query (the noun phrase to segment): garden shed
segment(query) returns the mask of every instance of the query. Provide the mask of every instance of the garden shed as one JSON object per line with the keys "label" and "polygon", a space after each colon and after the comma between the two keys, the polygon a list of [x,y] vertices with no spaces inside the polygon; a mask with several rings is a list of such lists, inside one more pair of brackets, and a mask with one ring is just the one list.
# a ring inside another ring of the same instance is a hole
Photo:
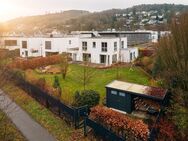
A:
{"label": "garden shed", "polygon": [[166,98],[167,92],[168,92],[167,89],[158,88],[156,87],[152,87],[131,83],[120,81],[115,80],[106,86],[106,103],[107,107],[116,109],[127,113],[131,113],[135,110],[138,110],[146,112],[154,113],[159,111]]}

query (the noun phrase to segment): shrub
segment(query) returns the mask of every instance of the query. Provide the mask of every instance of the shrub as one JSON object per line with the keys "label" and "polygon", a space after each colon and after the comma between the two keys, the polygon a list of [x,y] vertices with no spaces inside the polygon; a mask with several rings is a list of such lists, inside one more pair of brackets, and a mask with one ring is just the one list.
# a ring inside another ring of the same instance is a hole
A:
{"label": "shrub", "polygon": [[126,135],[126,140],[134,140],[136,137],[136,140],[140,140],[145,141],[148,139],[149,130],[147,125],[141,120],[137,119],[133,119],[128,116],[112,110],[108,108],[101,106],[97,106],[93,108],[91,108],[90,118],[94,120],[98,123],[102,125],[116,133],[116,134],[121,135],[121,133],[125,133]]}
{"label": "shrub", "polygon": [[143,57],[141,60],[142,65],[145,66],[146,66],[152,63],[152,61],[150,57]]}
{"label": "shrub", "polygon": [[36,83],[37,86],[43,90],[45,90],[46,86],[46,82],[45,78],[39,78]]}
{"label": "shrub", "polygon": [[78,91],[75,92],[74,101],[74,105],[77,106],[81,106],[88,105],[89,108],[93,107],[99,104],[100,97],[99,93],[93,90],[85,90],[80,92]]}
{"label": "shrub", "polygon": [[158,129],[159,131],[158,137],[156,137],[162,141],[171,140],[169,141],[174,141],[175,139],[175,127],[173,123],[168,121],[169,120],[167,120],[163,118],[162,118],[158,121],[160,122],[156,125],[155,126],[154,128]]}
{"label": "shrub", "polygon": [[56,89],[60,87],[59,79],[58,76],[54,76],[54,80],[53,87]]}
{"label": "shrub", "polygon": [[59,55],[52,55],[54,56],[45,57],[41,57],[25,60],[19,60],[15,61],[8,66],[11,68],[16,68],[25,70],[28,69],[34,69],[36,68],[45,66],[50,65],[57,64],[61,62],[61,56]]}

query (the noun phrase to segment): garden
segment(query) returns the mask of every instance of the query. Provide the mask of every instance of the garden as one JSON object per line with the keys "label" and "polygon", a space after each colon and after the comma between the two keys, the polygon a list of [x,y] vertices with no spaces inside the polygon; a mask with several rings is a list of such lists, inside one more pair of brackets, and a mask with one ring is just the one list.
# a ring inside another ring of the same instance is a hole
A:
{"label": "garden", "polygon": [[[85,67],[78,64],[70,64],[68,68],[67,74],[65,79],[63,79],[62,74],[44,73],[39,72],[38,69],[33,69],[25,70],[25,78],[32,83],[42,83],[41,80],[45,81],[45,84],[48,90],[51,89],[51,93],[53,93],[53,88],[55,81],[59,81],[59,84],[62,92],[61,97],[62,100],[70,104],[72,104],[74,97],[74,93],[77,91],[85,90],[85,89],[89,90],[93,90],[97,91],[100,95],[101,99],[100,98],[101,103],[105,97],[105,86],[112,81],[117,78],[117,69],[115,68],[103,69],[91,68],[87,68],[85,76],[83,75]],[[120,67],[118,71],[119,75],[120,75],[119,79],[122,80],[146,85],[149,84],[149,78],[144,73],[139,70],[141,69],[134,67],[136,68],[131,69],[128,67]],[[54,65],[51,67],[56,68],[60,67],[58,66],[60,65]]]}

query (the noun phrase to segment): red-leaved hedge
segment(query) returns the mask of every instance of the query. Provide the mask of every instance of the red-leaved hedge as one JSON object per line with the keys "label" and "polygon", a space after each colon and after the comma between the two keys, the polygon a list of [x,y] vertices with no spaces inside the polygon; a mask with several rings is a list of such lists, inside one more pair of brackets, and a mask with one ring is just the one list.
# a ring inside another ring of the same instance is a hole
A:
{"label": "red-leaved hedge", "polygon": [[143,121],[138,119],[134,119],[128,116],[115,111],[110,109],[106,107],[101,106],[97,106],[93,108],[91,108],[90,118],[97,122],[98,123],[102,124],[104,127],[112,129],[115,133],[119,133],[118,134],[123,132],[126,134],[127,140],[132,140],[129,138],[136,138],[139,140],[147,141],[149,133],[148,125],[143,122]]}

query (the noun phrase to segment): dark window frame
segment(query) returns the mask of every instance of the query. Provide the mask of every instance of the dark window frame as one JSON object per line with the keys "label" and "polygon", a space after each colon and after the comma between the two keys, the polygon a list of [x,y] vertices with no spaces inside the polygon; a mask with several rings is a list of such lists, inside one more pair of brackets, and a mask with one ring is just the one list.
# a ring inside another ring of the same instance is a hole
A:
{"label": "dark window frame", "polygon": [[28,45],[27,46],[27,41],[22,41],[22,47],[23,49],[27,49]]}
{"label": "dark window frame", "polygon": [[82,49],[83,51],[87,51],[87,44],[89,44],[85,41],[83,42],[82,43]]}
{"label": "dark window frame", "polygon": [[108,46],[107,42],[102,42],[101,45],[101,52],[107,52],[108,50]]}
{"label": "dark window frame", "polygon": [[52,45],[51,41],[45,41],[45,49],[50,50],[52,49]]}

